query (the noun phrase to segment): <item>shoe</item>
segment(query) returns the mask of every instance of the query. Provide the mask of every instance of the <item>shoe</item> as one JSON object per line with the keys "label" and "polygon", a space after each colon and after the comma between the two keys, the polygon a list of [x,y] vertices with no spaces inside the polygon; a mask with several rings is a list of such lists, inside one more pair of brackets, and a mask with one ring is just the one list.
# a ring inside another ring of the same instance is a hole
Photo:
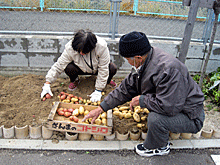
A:
{"label": "shoe", "polygon": [[78,86],[80,81],[79,81],[78,77],[75,81],[70,83],[69,86],[68,90],[70,91],[74,91],[77,87]]}
{"label": "shoe", "polygon": [[112,79],[109,84],[112,88],[116,88],[117,86],[117,85]]}
{"label": "shoe", "polygon": [[168,155],[170,151],[170,145],[172,145],[172,143],[168,142],[167,146],[165,147],[154,149],[147,149],[143,146],[143,142],[142,144],[138,144],[136,147],[135,145],[135,149],[136,153],[140,155],[141,156],[149,157],[157,155],[161,156],[162,155]]}

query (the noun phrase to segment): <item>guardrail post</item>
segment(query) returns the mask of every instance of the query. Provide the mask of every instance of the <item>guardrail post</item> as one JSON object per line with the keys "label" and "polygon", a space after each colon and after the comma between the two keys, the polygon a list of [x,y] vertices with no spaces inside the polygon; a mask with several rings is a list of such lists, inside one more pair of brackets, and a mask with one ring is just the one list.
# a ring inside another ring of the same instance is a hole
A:
{"label": "guardrail post", "polygon": [[187,24],[185,28],[184,35],[181,46],[181,49],[180,50],[178,59],[183,63],[185,63],[186,58],[190,42],[192,33],[194,26],[194,22],[195,24],[196,17],[200,2],[200,0],[192,0],[190,6],[190,8],[188,16]]}
{"label": "guardrail post", "polygon": [[110,28],[109,33],[111,34],[111,38],[114,39],[115,39],[115,34],[118,33],[118,24],[119,16],[120,6],[120,2],[122,2],[122,0],[110,0],[111,4],[110,11]]}
{"label": "guardrail post", "polygon": [[44,8],[44,0],[40,0],[40,6],[42,12]]}
{"label": "guardrail post", "polygon": [[138,0],[134,0],[133,11],[134,11],[134,15],[136,15],[138,8]]}
{"label": "guardrail post", "polygon": [[209,39],[210,41],[211,32],[213,24],[214,19],[213,21],[214,15],[214,10],[212,9],[208,9],[207,17],[205,18],[207,18],[203,32],[203,38],[202,36],[203,42],[203,43],[205,46],[208,41]]}

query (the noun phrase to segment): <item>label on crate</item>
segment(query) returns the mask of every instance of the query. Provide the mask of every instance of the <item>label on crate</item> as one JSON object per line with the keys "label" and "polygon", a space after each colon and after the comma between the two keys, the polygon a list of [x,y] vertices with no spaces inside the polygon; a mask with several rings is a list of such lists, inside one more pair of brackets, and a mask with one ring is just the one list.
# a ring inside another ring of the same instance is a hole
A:
{"label": "label on crate", "polygon": [[55,121],[48,121],[47,124],[48,129],[60,131],[70,132],[81,133],[99,134],[104,135],[110,135],[112,131],[112,129],[111,127],[95,125],[87,124],[71,123],[67,122]]}

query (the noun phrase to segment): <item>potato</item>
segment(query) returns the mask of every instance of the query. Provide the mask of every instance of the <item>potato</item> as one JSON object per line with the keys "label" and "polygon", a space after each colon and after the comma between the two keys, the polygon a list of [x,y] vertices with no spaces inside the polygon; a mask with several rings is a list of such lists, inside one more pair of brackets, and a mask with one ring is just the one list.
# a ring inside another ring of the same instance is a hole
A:
{"label": "potato", "polygon": [[50,99],[52,97],[48,92],[45,97],[47,98],[45,99]]}
{"label": "potato", "polygon": [[70,112],[66,112],[65,111],[64,116],[67,117],[71,116],[71,113]]}
{"label": "potato", "polygon": [[65,112],[61,110],[58,112],[58,115],[63,116]]}
{"label": "potato", "polygon": [[66,98],[66,95],[64,94],[60,96],[60,99],[63,100]]}
{"label": "potato", "polygon": [[91,123],[91,122],[93,118],[90,118],[88,119],[90,123]]}
{"label": "potato", "polygon": [[61,101],[65,103],[70,103],[70,100],[65,99],[63,100]]}
{"label": "potato", "polygon": [[127,118],[131,118],[132,114],[131,116],[131,113],[126,113],[124,117],[124,118],[129,119]]}
{"label": "potato", "polygon": [[102,119],[102,123],[105,127],[107,124],[107,119],[105,118]]}
{"label": "potato", "polygon": [[101,125],[102,122],[101,119],[96,119],[95,122],[95,124],[100,125]]}
{"label": "potato", "polygon": [[68,95],[66,99],[70,101],[71,101],[71,97],[69,96]]}
{"label": "potato", "polygon": [[124,115],[123,113],[119,112],[119,119],[123,119]]}
{"label": "potato", "polygon": [[101,115],[102,120],[103,118],[107,118],[107,113],[105,112],[104,111]]}
{"label": "potato", "polygon": [[84,107],[82,106],[79,107],[79,112],[81,115],[84,114]]}
{"label": "potato", "polygon": [[145,121],[147,117],[145,116],[144,116],[140,118],[142,119],[140,120]]}
{"label": "potato", "polygon": [[134,112],[139,113],[141,112],[141,110],[140,106],[136,106],[134,109]]}
{"label": "potato", "polygon": [[72,103],[73,102],[77,102],[78,100],[78,98],[71,98]]}
{"label": "potato", "polygon": [[134,111],[130,110],[127,112],[133,114],[133,112]]}
{"label": "potato", "polygon": [[149,113],[151,112],[146,108],[144,108],[143,111],[144,112],[148,114]]}
{"label": "potato", "polygon": [[137,126],[139,128],[141,128],[145,126],[145,124],[138,123]]}
{"label": "potato", "polygon": [[70,120],[75,122],[78,123],[79,119],[75,116],[70,116],[69,118]]}
{"label": "potato", "polygon": [[85,116],[90,112],[87,110],[85,110],[84,115]]}
{"label": "potato", "polygon": [[121,111],[114,111],[113,114],[114,115],[118,116],[120,112]]}
{"label": "potato", "polygon": [[127,113],[129,111],[127,110],[123,110],[122,113]]}
{"label": "potato", "polygon": [[67,111],[71,113],[75,110],[72,108],[68,108]]}
{"label": "potato", "polygon": [[136,122],[140,122],[140,116],[135,112],[134,111],[133,117]]}
{"label": "potato", "polygon": [[127,110],[130,108],[126,106],[123,106],[119,107],[119,109],[120,111]]}
{"label": "potato", "polygon": [[111,110],[115,111],[119,111],[120,110],[116,107]]}
{"label": "potato", "polygon": [[72,114],[74,116],[78,116],[79,114],[79,109],[75,109]]}
{"label": "potato", "polygon": [[61,107],[57,109],[57,114],[59,111],[63,111],[63,108]]}

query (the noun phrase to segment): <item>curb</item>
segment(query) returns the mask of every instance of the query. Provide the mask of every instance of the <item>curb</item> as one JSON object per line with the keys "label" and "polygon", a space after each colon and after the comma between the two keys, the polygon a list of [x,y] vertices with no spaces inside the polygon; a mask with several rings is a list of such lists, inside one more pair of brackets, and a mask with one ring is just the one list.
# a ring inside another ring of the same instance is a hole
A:
{"label": "curb", "polygon": [[[52,140],[42,140],[22,139],[0,139],[0,148],[3,149],[19,149],[40,150],[133,150],[135,145],[142,142],[143,141],[68,141],[64,140],[60,141],[57,144],[52,142]],[[195,149],[216,148],[220,148],[220,139],[202,139],[200,140],[170,140],[173,145],[172,144],[171,149]]]}

